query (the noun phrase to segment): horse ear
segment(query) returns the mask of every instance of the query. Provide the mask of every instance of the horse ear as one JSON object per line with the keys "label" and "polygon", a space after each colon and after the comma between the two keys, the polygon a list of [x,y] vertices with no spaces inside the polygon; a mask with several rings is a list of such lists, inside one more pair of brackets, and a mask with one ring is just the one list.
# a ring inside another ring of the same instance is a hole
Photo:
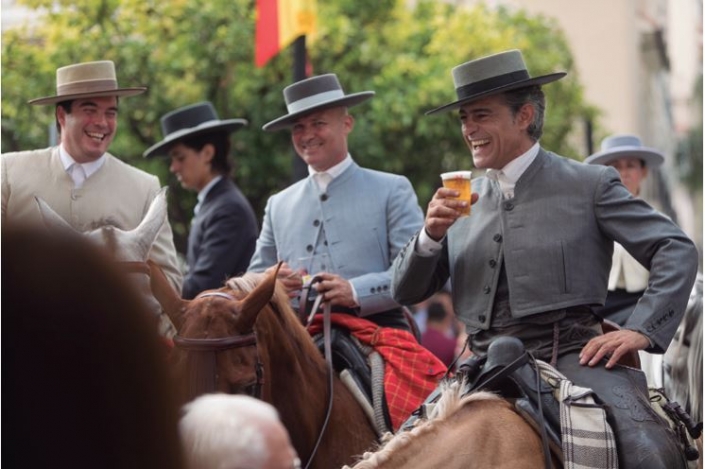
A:
{"label": "horse ear", "polygon": [[150,280],[152,292],[164,311],[172,322],[178,332],[183,324],[183,314],[186,307],[190,302],[181,298],[171,285],[160,267],[151,260],[147,260],[150,270]]}
{"label": "horse ear", "polygon": [[278,272],[282,264],[281,260],[274,269],[259,283],[255,289],[250,292],[244,299],[238,302],[238,307],[240,311],[240,322],[244,331],[253,328],[259,313],[271,299],[274,294]]}
{"label": "horse ear", "polygon": [[161,228],[167,219],[167,204],[166,197],[167,187],[160,188],[160,190],[152,201],[146,215],[137,227],[128,234],[135,236],[135,242],[141,246],[145,253],[149,251],[157,236]]}
{"label": "horse ear", "polygon": [[44,200],[37,196],[34,196],[44,223],[47,228],[54,229],[67,230],[74,233],[79,233],[75,229],[51,208]]}

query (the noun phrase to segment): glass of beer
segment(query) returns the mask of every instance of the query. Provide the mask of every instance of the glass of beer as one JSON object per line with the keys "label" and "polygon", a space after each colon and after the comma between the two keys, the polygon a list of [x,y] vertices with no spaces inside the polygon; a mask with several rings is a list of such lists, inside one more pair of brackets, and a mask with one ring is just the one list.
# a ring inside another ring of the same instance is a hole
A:
{"label": "glass of beer", "polygon": [[460,208],[461,216],[466,216],[470,215],[471,203],[471,171],[454,171],[441,174],[442,182],[445,188],[456,190],[460,192],[460,195],[455,199],[466,201],[468,206]]}

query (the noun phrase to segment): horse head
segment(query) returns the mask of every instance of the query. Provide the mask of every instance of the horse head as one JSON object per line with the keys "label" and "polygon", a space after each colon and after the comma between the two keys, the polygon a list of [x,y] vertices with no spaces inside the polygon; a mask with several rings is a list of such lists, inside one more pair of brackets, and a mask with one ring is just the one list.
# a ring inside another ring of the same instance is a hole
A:
{"label": "horse head", "polygon": [[244,393],[261,398],[263,367],[259,354],[255,324],[261,311],[265,310],[275,291],[277,268],[268,275],[248,274],[256,285],[249,293],[235,292],[226,287],[202,292],[192,300],[183,300],[168,284],[160,271],[155,271],[152,276],[155,294],[179,332],[174,338],[175,348],[173,354],[177,374],[181,374],[180,380],[184,387],[181,391],[183,401],[190,400],[206,392]]}
{"label": "horse head", "polygon": [[40,197],[34,196],[44,223],[47,228],[54,230],[61,230],[81,234],[91,242],[106,249],[125,271],[136,275],[132,276],[133,282],[151,311],[161,319],[160,330],[165,333],[173,328],[167,319],[162,313],[162,309],[152,293],[149,280],[150,269],[146,263],[151,247],[167,218],[166,186],[157,193],[147,212],[137,227],[131,230],[124,230],[105,220],[97,223],[87,231],[81,232],[73,227],[58,214]]}

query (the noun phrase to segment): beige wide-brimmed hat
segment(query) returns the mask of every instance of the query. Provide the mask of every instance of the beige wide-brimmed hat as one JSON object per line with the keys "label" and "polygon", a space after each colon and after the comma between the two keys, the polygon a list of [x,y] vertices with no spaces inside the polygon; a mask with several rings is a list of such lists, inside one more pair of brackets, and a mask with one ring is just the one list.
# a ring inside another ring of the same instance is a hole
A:
{"label": "beige wide-brimmed hat", "polygon": [[584,163],[606,165],[615,160],[627,157],[633,157],[643,160],[646,166],[651,168],[659,166],[664,162],[664,157],[662,153],[655,149],[643,146],[641,140],[638,136],[627,134],[617,134],[605,138],[601,143],[601,151],[592,155],[585,159]]}
{"label": "beige wide-brimmed hat", "polygon": [[239,118],[220,120],[212,103],[205,101],[180,108],[168,113],[161,118],[161,126],[164,137],[162,141],[155,144],[144,152],[143,156],[147,158],[154,156],[165,155],[174,144],[184,139],[207,133],[223,131],[231,133],[247,125],[247,120]]}
{"label": "beige wide-brimmed hat", "polygon": [[122,97],[131,96],[143,93],[148,88],[144,87],[118,88],[114,63],[108,60],[102,61],[86,62],[60,67],[56,72],[56,96],[44,97],[31,100],[27,103],[34,105],[55,104],[63,101],[93,97],[107,97],[111,96]]}
{"label": "beige wide-brimmed hat", "polygon": [[425,114],[429,115],[444,111],[456,109],[467,103],[495,94],[515,89],[536,85],[543,85],[563,78],[567,74],[563,71],[531,78],[520,50],[511,50],[484,57],[461,64],[452,69],[452,75],[458,100],[426,112]]}
{"label": "beige wide-brimmed hat", "polygon": [[303,115],[319,110],[340,106],[351,107],[373,97],[375,93],[371,91],[345,94],[339,81],[335,74],[324,74],[299,81],[286,87],[283,92],[287,108],[288,114],[274,120],[264,125],[262,130],[269,131],[280,130],[291,126],[295,120]]}

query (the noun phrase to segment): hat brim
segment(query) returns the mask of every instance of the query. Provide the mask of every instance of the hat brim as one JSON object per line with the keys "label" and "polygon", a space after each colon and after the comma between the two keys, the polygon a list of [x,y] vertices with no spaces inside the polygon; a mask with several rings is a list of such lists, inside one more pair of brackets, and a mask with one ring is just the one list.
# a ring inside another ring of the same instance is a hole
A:
{"label": "hat brim", "polygon": [[594,154],[585,159],[584,162],[588,164],[593,164],[606,165],[615,160],[626,157],[633,157],[638,158],[644,161],[647,167],[657,167],[664,163],[664,156],[657,150],[646,147],[626,146],[622,147],[618,147]]}
{"label": "hat brim", "polygon": [[247,125],[248,121],[244,119],[227,119],[207,122],[195,127],[184,129],[171,133],[160,142],[155,144],[149,148],[143,153],[143,157],[148,158],[155,156],[165,156],[168,152],[171,146],[183,139],[206,133],[218,131],[225,131],[229,133],[233,132]]}
{"label": "hat brim", "polygon": [[371,98],[375,95],[375,91],[367,91],[365,92],[352,93],[341,98],[318,102],[312,105],[276,119],[264,125],[262,129],[266,131],[274,131],[284,129],[292,126],[295,120],[304,115],[319,110],[335,107],[351,107],[361,103]]}
{"label": "hat brim", "polygon": [[132,96],[144,93],[148,89],[145,87],[134,87],[132,88],[124,88],[99,92],[80,93],[55,96],[39,98],[28,101],[28,104],[37,105],[55,104],[56,103],[78,99],[97,97],[109,97],[113,96],[118,97],[125,97]]}
{"label": "hat brim", "polygon": [[515,89],[536,85],[542,85],[556,81],[566,76],[566,72],[559,72],[519,81],[506,85],[486,90],[458,100],[425,112],[425,115],[430,115],[442,112],[456,109],[467,103],[495,94]]}

